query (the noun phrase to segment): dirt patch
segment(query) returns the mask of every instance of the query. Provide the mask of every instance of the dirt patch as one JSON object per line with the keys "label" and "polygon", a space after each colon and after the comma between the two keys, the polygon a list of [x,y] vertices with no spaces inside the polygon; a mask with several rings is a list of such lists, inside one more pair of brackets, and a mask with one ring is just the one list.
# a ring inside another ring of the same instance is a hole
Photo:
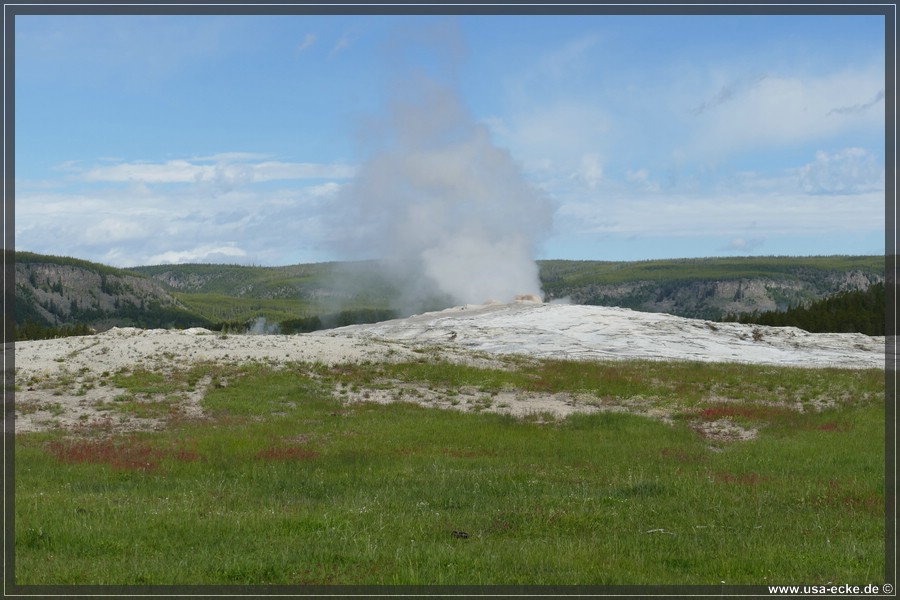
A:
{"label": "dirt patch", "polygon": [[728,442],[737,441],[746,441],[758,438],[758,429],[749,427],[745,427],[736,423],[729,419],[718,419],[713,421],[706,421],[696,422],[691,426],[693,430],[703,437],[715,441],[724,441]]}
{"label": "dirt patch", "polygon": [[470,387],[455,389],[442,389],[402,382],[378,382],[372,387],[361,389],[351,389],[337,384],[334,389],[335,396],[348,403],[371,402],[381,404],[397,402],[410,402],[421,406],[471,412],[482,412],[511,415],[518,417],[550,416],[554,419],[564,418],[574,413],[592,413],[604,409],[596,404],[597,397],[589,394],[556,393],[551,394],[512,390],[486,392]]}
{"label": "dirt patch", "polygon": [[175,420],[194,420],[204,418],[201,402],[212,381],[211,375],[204,377],[190,390],[166,394],[133,395],[127,390],[106,384],[104,380],[82,376],[75,378],[66,372],[55,377],[49,377],[16,392],[15,399],[15,429],[18,434],[59,429],[75,431],[101,433],[108,435],[138,431],[162,430]]}
{"label": "dirt patch", "polygon": [[465,387],[450,389],[431,387],[423,384],[384,380],[374,382],[367,388],[350,388],[341,383],[334,386],[334,395],[349,404],[363,402],[386,404],[396,402],[407,402],[426,407],[456,410],[470,413],[479,412],[509,415],[537,422],[555,422],[574,414],[589,414],[601,412],[629,413],[654,419],[670,425],[674,424],[675,411],[670,407],[658,405],[658,399],[640,396],[624,397],[598,397],[595,393],[549,392],[539,392],[520,390],[483,391],[473,387]]}
{"label": "dirt patch", "polygon": [[714,406],[700,410],[698,414],[699,418],[706,421],[719,420],[724,418],[731,419],[736,417],[754,420],[761,420],[782,419],[796,413],[786,408],[778,406],[753,404],[755,405],[732,405]]}

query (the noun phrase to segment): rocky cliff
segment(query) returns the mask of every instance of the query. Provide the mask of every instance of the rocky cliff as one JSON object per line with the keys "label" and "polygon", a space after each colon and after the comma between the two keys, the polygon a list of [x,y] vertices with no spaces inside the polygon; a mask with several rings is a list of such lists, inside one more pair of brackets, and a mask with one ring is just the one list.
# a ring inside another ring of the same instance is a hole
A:
{"label": "rocky cliff", "polygon": [[17,252],[15,263],[16,304],[15,309],[16,323],[28,322],[53,327],[76,324],[87,324],[100,330],[116,325],[165,325],[167,320],[177,322],[179,317],[188,317],[187,311],[160,283],[152,279],[102,265],[63,257],[50,257]]}
{"label": "rocky cliff", "polygon": [[548,292],[548,300],[565,297],[575,304],[617,306],[650,312],[662,312],[687,317],[717,319],[727,314],[737,315],[754,312],[781,311],[791,307],[806,305],[843,291],[864,290],[873,284],[884,282],[884,274],[873,270],[852,269],[847,271],[799,271],[790,275],[741,277],[729,279],[710,279],[640,280],[611,283],[595,283],[556,287]]}

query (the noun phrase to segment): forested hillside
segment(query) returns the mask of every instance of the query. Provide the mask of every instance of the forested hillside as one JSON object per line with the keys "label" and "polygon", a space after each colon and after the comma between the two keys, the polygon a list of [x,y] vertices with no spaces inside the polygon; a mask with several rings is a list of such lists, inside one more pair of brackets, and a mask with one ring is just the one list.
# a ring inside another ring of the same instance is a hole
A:
{"label": "forested hillside", "polygon": [[164,265],[135,267],[131,271],[160,281],[185,306],[213,321],[244,321],[261,315],[270,321],[311,317],[323,313],[344,310],[387,309],[400,292],[374,268],[374,263],[360,262],[336,263],[332,262],[273,267],[197,264]]}
{"label": "forested hillside", "polygon": [[681,316],[716,320],[727,314],[739,315],[747,313],[785,310],[789,307],[808,304],[842,291],[867,289],[870,285],[884,281],[884,258],[880,256],[831,256],[827,257],[770,257],[716,258],[627,262],[573,261],[540,261],[542,284],[547,299],[567,297],[574,303],[625,307],[648,312],[665,312]]}
{"label": "forested hillside", "polygon": [[167,327],[210,326],[212,322],[187,309],[158,282],[150,278],[120,269],[69,257],[48,256],[18,251],[15,255],[15,280],[16,288],[14,314],[18,339],[30,339],[88,332],[92,329],[101,330],[114,326]]}
{"label": "forested hillside", "polygon": [[[129,269],[118,269],[73,258],[18,252],[16,256],[16,296],[15,319],[21,335],[33,338],[121,326],[156,327],[204,327],[216,329],[298,332],[409,315],[413,311],[403,304],[402,288],[411,283],[386,276],[373,262],[307,264],[279,267],[197,264],[147,266]],[[538,262],[546,301],[567,297],[572,303],[616,306],[714,320],[727,316],[760,315],[798,309],[840,293],[865,290],[884,281],[884,257],[835,257],[761,257],[623,262],[551,260]],[[416,306],[416,311],[441,309],[453,304],[451,299],[435,297]],[[854,295],[841,301],[852,304]]]}
{"label": "forested hillside", "polygon": [[857,332],[875,336],[884,336],[886,325],[886,299],[884,283],[877,283],[864,290],[845,291],[806,306],[792,307],[785,311],[756,312],[739,316],[735,315],[728,315],[722,320],[773,326],[789,326],[798,327],[810,332]]}

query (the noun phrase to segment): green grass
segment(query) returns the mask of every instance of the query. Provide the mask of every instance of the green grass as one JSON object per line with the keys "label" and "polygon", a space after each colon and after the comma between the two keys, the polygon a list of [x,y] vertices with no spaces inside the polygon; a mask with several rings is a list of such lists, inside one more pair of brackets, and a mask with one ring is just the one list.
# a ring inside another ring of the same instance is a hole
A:
{"label": "green grass", "polygon": [[[51,433],[16,436],[16,584],[588,584],[759,584],[793,582],[866,583],[884,578],[884,403],[878,372],[638,362],[585,364],[550,361],[512,364],[508,370],[487,370],[443,364],[362,365],[336,368],[302,365],[280,372],[258,365],[215,372],[227,385],[213,388],[204,399],[205,422],[178,421],[165,431],[90,437]],[[410,404],[343,404],[330,395],[336,384],[374,388],[390,378],[446,389],[462,386],[651,395],[668,404],[686,398],[673,424],[619,412],[578,415],[543,425],[496,414],[443,411]],[[714,445],[691,428],[703,418],[732,418],[761,426],[756,440]],[[839,405],[820,412],[786,410],[765,403],[803,393],[841,397]],[[128,381],[131,390],[163,388],[163,383],[139,372]],[[189,386],[213,367],[175,375],[176,386]],[[740,397],[728,404],[712,400],[724,395]]]}

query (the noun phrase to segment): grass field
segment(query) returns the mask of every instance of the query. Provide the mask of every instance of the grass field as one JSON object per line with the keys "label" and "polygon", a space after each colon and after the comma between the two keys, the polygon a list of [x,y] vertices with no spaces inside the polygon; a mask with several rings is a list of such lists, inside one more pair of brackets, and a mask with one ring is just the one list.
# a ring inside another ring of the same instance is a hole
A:
{"label": "grass field", "polygon": [[[113,384],[135,395],[170,392],[212,376],[215,383],[203,401],[204,420],[188,420],[173,412],[165,430],[107,436],[101,431],[34,433],[16,437],[15,580],[18,585],[51,584],[689,584],[871,583],[884,578],[884,372],[686,363],[510,361],[507,369],[487,369],[423,361],[392,365],[294,365],[290,368],[202,366],[166,378],[143,371],[116,375]],[[492,413],[443,410],[402,402],[385,405],[341,400],[352,391],[358,396],[402,381],[450,395],[470,386],[489,398],[498,390],[583,393],[601,406],[637,399],[665,411],[666,420],[615,411],[576,415],[561,420],[539,413],[522,419]],[[754,440],[728,441],[706,435],[703,423],[723,420],[758,432]],[[136,401],[120,410],[142,410]]]}

